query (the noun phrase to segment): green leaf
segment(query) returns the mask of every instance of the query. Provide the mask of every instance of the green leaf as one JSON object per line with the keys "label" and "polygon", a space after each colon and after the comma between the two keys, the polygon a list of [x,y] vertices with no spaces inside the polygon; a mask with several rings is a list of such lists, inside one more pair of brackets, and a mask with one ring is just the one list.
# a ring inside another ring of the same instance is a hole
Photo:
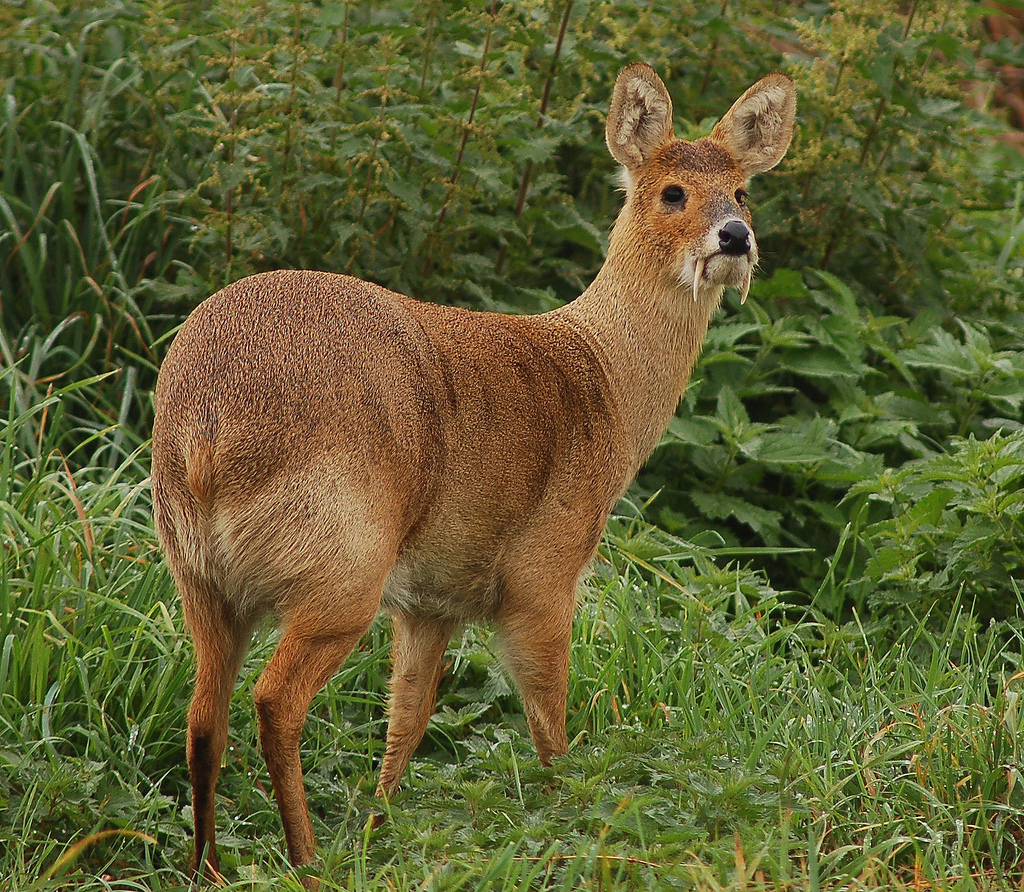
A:
{"label": "green leaf", "polygon": [[719,392],[716,405],[716,417],[724,426],[726,430],[737,433],[750,424],[749,416],[742,402],[730,387],[724,386]]}
{"label": "green leaf", "polygon": [[709,518],[717,520],[732,518],[749,527],[763,538],[768,545],[778,545],[782,515],[776,511],[759,507],[741,498],[720,493],[711,493],[694,490],[687,494],[700,512]]}
{"label": "green leaf", "polygon": [[781,365],[794,372],[808,377],[823,378],[842,378],[850,380],[858,379],[862,375],[861,368],[851,363],[845,355],[838,350],[826,347],[819,347],[802,351],[784,350],[779,352]]}
{"label": "green leaf", "polygon": [[717,427],[707,420],[697,417],[686,417],[674,416],[670,422],[663,442],[676,442],[687,445],[706,446],[716,441],[719,435]]}
{"label": "green leaf", "polygon": [[978,363],[967,348],[946,332],[940,329],[934,329],[932,333],[934,344],[927,344],[900,352],[899,356],[902,362],[909,367],[939,371],[950,375],[958,381],[977,376],[979,372]]}

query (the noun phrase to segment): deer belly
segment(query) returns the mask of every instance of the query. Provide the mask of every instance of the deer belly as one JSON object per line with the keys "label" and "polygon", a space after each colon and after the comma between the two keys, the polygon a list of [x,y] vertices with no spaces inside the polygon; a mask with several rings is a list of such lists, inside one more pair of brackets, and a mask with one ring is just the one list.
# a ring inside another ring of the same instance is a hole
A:
{"label": "deer belly", "polygon": [[435,556],[405,553],[399,557],[385,581],[381,602],[383,610],[411,615],[425,615],[464,621],[483,620],[494,616],[500,604],[501,594],[501,579],[494,563],[471,557],[440,560]]}

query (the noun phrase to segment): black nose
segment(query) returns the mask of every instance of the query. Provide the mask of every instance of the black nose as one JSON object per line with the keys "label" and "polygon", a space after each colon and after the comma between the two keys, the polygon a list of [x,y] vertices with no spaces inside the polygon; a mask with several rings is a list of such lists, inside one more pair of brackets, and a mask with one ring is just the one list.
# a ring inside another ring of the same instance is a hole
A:
{"label": "black nose", "polygon": [[719,231],[719,243],[721,252],[728,255],[743,255],[750,252],[750,231],[746,224],[739,220],[729,220]]}

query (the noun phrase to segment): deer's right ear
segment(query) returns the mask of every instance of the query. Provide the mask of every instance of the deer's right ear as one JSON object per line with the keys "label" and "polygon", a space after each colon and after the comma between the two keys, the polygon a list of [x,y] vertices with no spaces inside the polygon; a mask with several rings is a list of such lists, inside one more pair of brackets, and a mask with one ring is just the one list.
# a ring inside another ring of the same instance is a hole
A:
{"label": "deer's right ear", "polygon": [[650,66],[638,62],[628,66],[620,72],[614,88],[606,124],[606,142],[613,157],[631,174],[649,160],[656,149],[672,138],[672,101],[662,81]]}

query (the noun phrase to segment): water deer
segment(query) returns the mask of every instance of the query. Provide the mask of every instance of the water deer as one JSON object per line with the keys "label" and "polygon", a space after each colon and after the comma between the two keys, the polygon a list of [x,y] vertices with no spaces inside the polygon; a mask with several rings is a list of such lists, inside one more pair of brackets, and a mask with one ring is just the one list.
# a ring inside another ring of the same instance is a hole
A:
{"label": "water deer", "polygon": [[278,617],[281,639],[253,690],[260,736],[293,865],[307,865],[316,849],[300,766],[300,736],[311,699],[341,665],[380,610],[391,616],[393,637],[387,734],[377,793],[393,795],[432,714],[447,642],[460,624],[493,622],[501,638],[504,663],[517,685],[539,759],[545,765],[568,749],[565,725],[570,638],[577,582],[594,554],[610,512],[669,424],[726,286],[748,291],[759,253],[745,202],[748,178],[776,166],[791,143],[796,100],[792,79],[776,72],[747,89],[707,137],[690,142],[674,138],[670,94],[651,67],[638,62],[623,69],[615,84],[606,125],[607,148],[622,167],[626,201],[611,233],[607,258],[586,292],[566,306],[534,316],[503,315],[420,302],[365,281],[326,272],[278,271],[243,278],[204,301],[179,329],[158,377],[152,452],[153,499],[159,538],[180,594],[198,665],[188,718],[187,755],[193,794],[196,875],[216,876],[214,791],[227,738],[229,700],[255,624],[266,613]]}

